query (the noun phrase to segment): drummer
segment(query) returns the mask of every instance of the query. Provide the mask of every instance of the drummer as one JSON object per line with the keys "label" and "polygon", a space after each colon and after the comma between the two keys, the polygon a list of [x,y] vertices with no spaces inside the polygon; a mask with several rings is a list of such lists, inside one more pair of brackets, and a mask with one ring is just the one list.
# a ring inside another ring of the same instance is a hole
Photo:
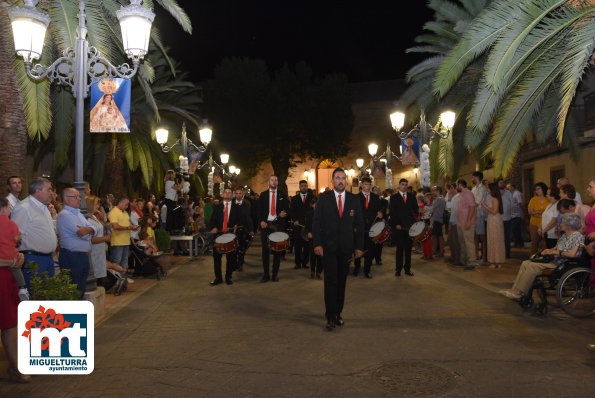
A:
{"label": "drummer", "polygon": [[[219,237],[223,234],[230,234],[235,232],[238,223],[241,217],[241,208],[232,201],[232,190],[229,188],[225,188],[222,195],[222,200],[219,204],[214,205],[209,225],[210,230],[214,236]],[[232,274],[236,267],[237,261],[237,254],[235,250],[226,253],[226,264],[225,283],[229,285],[233,285]],[[215,248],[213,252],[214,267],[215,279],[209,283],[213,286],[223,283],[222,272],[222,254]],[[217,239],[214,241],[217,243]]]}
{"label": "drummer", "polygon": [[[289,202],[286,194],[278,190],[278,178],[275,176],[270,176],[269,181],[269,188],[260,195],[258,204],[259,218],[259,224],[261,232],[262,248],[263,275],[260,282],[264,283],[271,280],[270,271],[270,262],[269,235],[274,232],[285,232],[286,226],[286,219],[288,215],[289,206]],[[277,275],[279,270],[282,253],[273,251],[273,258],[272,281],[276,282],[279,280]]]}
{"label": "drummer", "polygon": [[408,180],[403,178],[399,182],[398,191],[391,196],[389,206],[390,218],[389,222],[395,234],[395,242],[397,246],[395,276],[399,278],[404,267],[405,274],[409,276],[414,275],[411,269],[411,262],[412,240],[409,234],[409,229],[415,221],[418,216],[419,210],[415,195],[411,192],[408,192]]}
{"label": "drummer", "polygon": [[[361,180],[361,192],[356,196],[360,203],[365,225],[364,250],[364,276],[369,279],[372,279],[371,269],[372,261],[375,256],[376,246],[381,246],[376,244],[369,235],[370,229],[375,222],[384,222],[383,218],[382,203],[380,197],[371,190],[371,177],[364,176]],[[357,258],[354,262],[353,276],[357,277],[361,267],[361,258]]]}

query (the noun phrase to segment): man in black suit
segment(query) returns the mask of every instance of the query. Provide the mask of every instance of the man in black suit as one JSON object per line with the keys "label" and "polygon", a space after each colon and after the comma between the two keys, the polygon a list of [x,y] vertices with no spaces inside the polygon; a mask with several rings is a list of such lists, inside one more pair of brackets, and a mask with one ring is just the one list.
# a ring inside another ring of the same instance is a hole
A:
{"label": "man in black suit", "polygon": [[251,205],[249,201],[245,199],[245,194],[244,189],[241,185],[235,188],[235,197],[234,204],[239,206],[241,215],[237,225],[238,226],[237,233],[238,239],[237,262],[237,271],[243,271],[244,257],[254,234],[251,213]]}
{"label": "man in black suit", "polygon": [[346,283],[350,259],[354,254],[357,259],[363,255],[364,243],[364,223],[361,210],[361,206],[356,196],[345,191],[346,175],[343,169],[338,168],[333,171],[332,178],[334,189],[321,194],[315,208],[312,227],[313,242],[315,254],[323,257],[324,271],[324,293],[327,323],[326,328],[329,332],[337,326],[342,326],[344,322],[341,316],[344,304]]}
{"label": "man in black suit", "polygon": [[306,179],[299,182],[299,192],[291,199],[290,206],[290,213],[293,224],[293,233],[295,262],[295,269],[304,268],[308,268],[309,256],[309,247],[308,242],[303,239],[303,229],[305,225],[305,217],[306,213],[310,208],[310,202],[313,196],[309,190]]}
{"label": "man in black suit", "polygon": [[[365,252],[364,257],[364,276],[369,279],[372,279],[371,270],[372,260],[374,259],[376,243],[370,238],[369,233],[371,226],[377,221],[383,218],[383,213],[381,209],[381,199],[375,193],[371,192],[371,177],[364,176],[361,180],[361,192],[356,196],[360,203],[364,220],[365,227],[364,234],[364,248]],[[353,275],[358,276],[361,265],[361,258],[359,258],[354,260],[354,266]]]}
{"label": "man in black suit", "polygon": [[[236,226],[241,216],[239,207],[232,202],[232,192],[230,188],[225,188],[223,192],[223,198],[222,202],[215,205],[213,211],[210,221],[209,227],[213,235],[229,233],[235,233]],[[233,284],[232,277],[232,272],[236,269],[237,254],[235,250],[226,254],[226,265],[225,282],[229,285]],[[213,286],[223,283],[222,272],[222,255],[215,249],[213,252],[215,279],[209,283]]]}
{"label": "man in black suit", "polygon": [[[383,194],[378,186],[372,187],[372,192],[377,194],[381,201],[381,210],[384,216],[385,220],[388,220],[388,196],[393,193],[387,193],[393,190],[386,190],[386,197],[383,196]],[[383,245],[374,245],[374,256],[376,265],[382,265],[382,257]],[[389,246],[392,239],[391,237],[388,242]]]}
{"label": "man in black suit", "polygon": [[[270,252],[268,244],[269,242],[269,235],[273,232],[285,232],[286,222],[286,218],[288,214],[289,206],[288,200],[286,194],[278,190],[278,178],[272,175],[269,179],[269,189],[261,193],[258,204],[259,217],[259,221],[261,232],[263,269],[263,276],[261,279],[261,283],[271,280],[269,256]],[[279,270],[282,252],[273,252],[273,262],[272,279],[275,283],[279,280],[277,275]]]}
{"label": "man in black suit", "polygon": [[397,247],[396,260],[396,276],[400,276],[404,266],[405,270],[405,274],[409,276],[415,275],[411,271],[411,261],[412,239],[409,235],[409,230],[413,223],[415,223],[418,216],[419,210],[414,192],[408,192],[408,181],[404,178],[399,181],[398,191],[390,197],[389,213],[390,217],[389,222],[393,230]]}

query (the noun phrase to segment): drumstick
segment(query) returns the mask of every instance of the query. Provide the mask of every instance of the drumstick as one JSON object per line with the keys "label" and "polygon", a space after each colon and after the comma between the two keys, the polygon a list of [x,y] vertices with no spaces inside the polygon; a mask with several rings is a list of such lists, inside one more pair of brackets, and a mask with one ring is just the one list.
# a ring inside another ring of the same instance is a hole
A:
{"label": "drumstick", "polygon": [[[348,263],[356,259],[357,258],[355,255],[353,256],[347,261]],[[363,253],[364,254],[368,251],[366,250],[364,250]]]}

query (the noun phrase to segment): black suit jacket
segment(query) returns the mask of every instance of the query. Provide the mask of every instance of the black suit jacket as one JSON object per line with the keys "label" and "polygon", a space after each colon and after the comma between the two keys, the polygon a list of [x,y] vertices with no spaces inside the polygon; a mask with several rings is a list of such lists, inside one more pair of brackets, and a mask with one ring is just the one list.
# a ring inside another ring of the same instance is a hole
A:
{"label": "black suit jacket", "polygon": [[240,217],[238,221],[238,226],[244,227],[242,232],[248,233],[253,231],[253,225],[251,211],[251,206],[250,202],[245,199],[243,199],[241,205],[237,204],[234,199],[234,204],[239,207],[240,211]]}
{"label": "black suit jacket", "polygon": [[[259,223],[263,221],[267,222],[268,217],[270,209],[269,208],[269,190],[265,190],[267,191],[262,192],[259,198],[258,209],[259,214],[258,221]],[[281,218],[279,216],[280,212],[284,210],[288,214],[285,218],[286,221],[289,217],[289,202],[286,194],[282,192],[277,189],[276,194],[276,214],[279,220],[285,220]],[[279,222],[278,227],[284,227],[286,223],[284,222]]]}
{"label": "black suit jacket", "polygon": [[239,206],[233,201],[231,203],[231,208],[227,226],[230,231],[222,231],[223,227],[224,213],[224,206],[223,202],[219,203],[214,206],[212,214],[209,225],[209,229],[217,228],[219,233],[225,233],[232,232],[233,227],[239,224],[241,216],[241,210]]}
{"label": "black suit jacket", "polygon": [[398,190],[395,194],[391,195],[389,209],[390,216],[389,223],[393,229],[399,224],[404,229],[409,229],[413,223],[417,221],[419,210],[415,194],[407,191],[407,199],[405,204],[401,195],[401,194]]}
{"label": "black suit jacket", "polygon": [[365,204],[365,194],[361,191],[357,196],[358,200],[359,199],[362,210],[366,231],[368,231],[375,221],[379,221],[376,218],[378,212],[381,211],[383,212],[382,202],[380,198],[377,194],[370,192],[369,195],[370,195],[369,200],[368,209],[366,209]]}
{"label": "black suit jacket", "polygon": [[345,192],[345,198],[343,209],[343,217],[339,217],[337,202],[334,191],[329,191],[321,194],[315,208],[312,224],[313,246],[322,246],[325,253],[350,255],[355,249],[364,251],[364,233],[365,227],[360,203],[357,197],[349,192]]}
{"label": "black suit jacket", "polygon": [[305,204],[302,200],[301,193],[299,193],[292,197],[290,203],[290,212],[292,221],[298,221],[301,225],[305,225],[305,215],[307,211],[311,208],[310,203],[311,198],[312,199],[313,195],[309,190],[306,195]]}

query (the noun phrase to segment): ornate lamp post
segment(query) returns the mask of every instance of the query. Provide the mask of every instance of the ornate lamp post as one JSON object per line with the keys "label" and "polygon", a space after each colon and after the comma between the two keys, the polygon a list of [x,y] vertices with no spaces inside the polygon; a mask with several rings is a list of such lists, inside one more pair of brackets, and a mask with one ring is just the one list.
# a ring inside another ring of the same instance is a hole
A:
{"label": "ornate lamp post", "polygon": [[49,66],[32,63],[41,57],[45,34],[50,21],[49,15],[34,8],[39,0],[25,0],[25,6],[9,8],[8,12],[13,32],[16,54],[23,57],[27,75],[33,80],[38,81],[48,78],[51,82],[70,87],[76,100],[75,111],[75,177],[74,186],[79,190],[82,199],[81,210],[85,211],[83,166],[84,114],[84,100],[88,95],[91,80],[104,77],[131,79],[137,72],[140,62],[147,53],[151,27],[155,14],[149,9],[142,6],[142,0],[132,0],[130,5],[121,8],[116,13],[121,28],[124,51],[132,62],[132,67],[127,63],[115,66],[87,41],[86,13],[83,0],[79,2],[78,22],[74,47],[70,47],[63,51],[62,55]]}
{"label": "ornate lamp post", "polygon": [[445,139],[449,137],[455,122],[455,113],[451,111],[442,112],[435,128],[427,122],[423,109],[420,116],[420,121],[409,131],[401,131],[404,125],[405,119],[405,113],[398,111],[394,112],[390,115],[391,125],[401,140],[413,137],[419,138],[422,149],[420,156],[421,187],[430,187],[429,143],[433,138],[441,139]]}

